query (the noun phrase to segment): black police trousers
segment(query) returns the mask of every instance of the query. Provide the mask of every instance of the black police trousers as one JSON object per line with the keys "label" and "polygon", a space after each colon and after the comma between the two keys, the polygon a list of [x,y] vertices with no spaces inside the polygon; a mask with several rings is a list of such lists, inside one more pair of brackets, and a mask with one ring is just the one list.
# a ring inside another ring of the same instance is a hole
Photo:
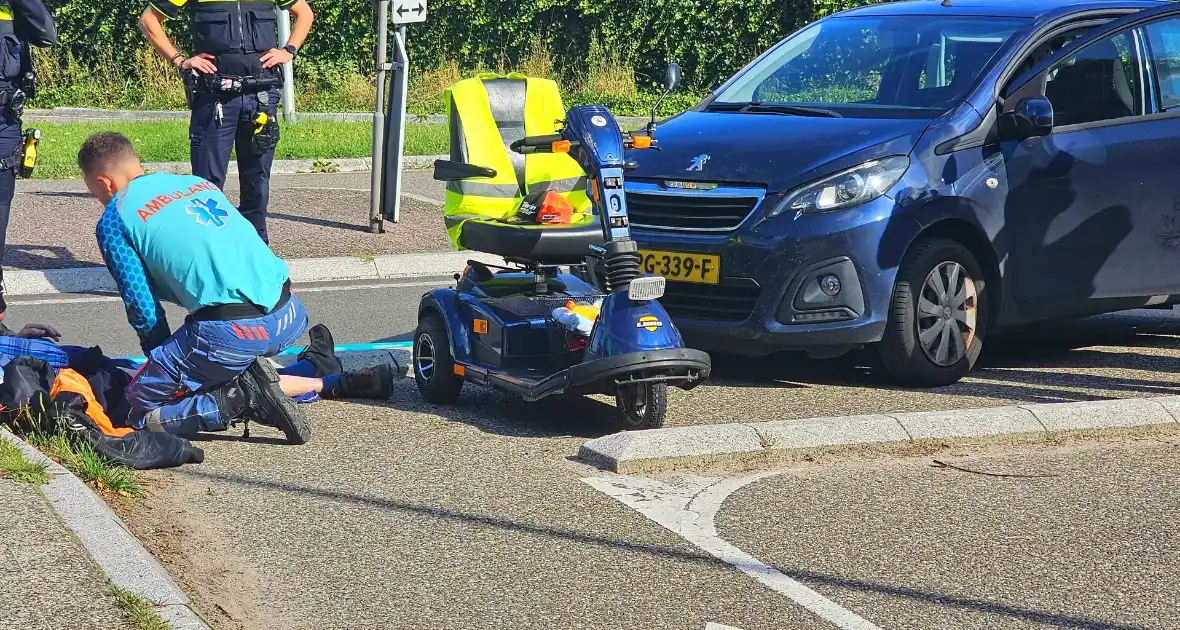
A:
{"label": "black police trousers", "polygon": [[[276,116],[280,97],[276,90],[270,89],[265,107],[261,103],[257,94],[225,94],[210,92],[200,92],[195,95],[190,122],[190,157],[193,174],[203,178],[224,189],[231,152],[236,148],[241,197],[238,207],[241,214],[252,223],[263,240],[269,244],[266,223],[270,191],[269,183],[274,154],[274,148],[259,156],[253,150],[251,144],[255,128],[255,117],[263,110],[271,120]],[[218,103],[222,104],[219,117],[217,109]]]}
{"label": "black police trousers", "polygon": [[[15,191],[16,171],[11,168],[0,172],[0,313],[6,312],[6,304],[4,297],[3,270],[2,264],[4,260],[7,228],[9,223],[11,207]],[[20,123],[11,124],[0,118],[0,159],[7,158],[18,151],[22,143],[22,131]]]}

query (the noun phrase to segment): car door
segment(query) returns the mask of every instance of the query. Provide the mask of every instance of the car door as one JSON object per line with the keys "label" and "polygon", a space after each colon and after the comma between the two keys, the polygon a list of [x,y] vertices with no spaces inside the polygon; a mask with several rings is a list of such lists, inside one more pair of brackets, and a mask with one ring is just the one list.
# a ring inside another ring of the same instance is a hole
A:
{"label": "car door", "polygon": [[[1054,125],[1049,135],[1027,138],[1009,136],[1000,142],[1010,189],[1005,204],[1005,275],[1015,300],[1025,305],[1038,304],[1048,314],[1063,314],[1084,310],[1090,300],[1147,295],[1160,288],[1161,278],[1144,255],[1156,232],[1154,217],[1148,210],[1160,203],[1160,167],[1153,153],[1169,142],[1171,123],[1159,124],[1150,117],[1156,110],[1141,25],[1142,12],[1093,31],[1057,52],[1029,73],[1031,78],[1010,92],[1002,110],[1010,114],[1028,97],[1046,97],[1053,106]],[[1155,17],[1162,20],[1176,11],[1171,10]]]}

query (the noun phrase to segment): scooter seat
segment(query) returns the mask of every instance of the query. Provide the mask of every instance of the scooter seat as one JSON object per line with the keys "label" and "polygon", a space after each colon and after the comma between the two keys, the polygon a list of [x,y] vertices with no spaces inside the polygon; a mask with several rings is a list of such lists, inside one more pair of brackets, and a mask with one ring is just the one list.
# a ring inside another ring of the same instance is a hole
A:
{"label": "scooter seat", "polygon": [[517,224],[482,219],[469,219],[463,223],[459,237],[462,247],[469,250],[482,252],[510,259],[552,265],[580,264],[590,252],[591,246],[602,246],[604,241],[601,225],[596,220],[569,226]]}

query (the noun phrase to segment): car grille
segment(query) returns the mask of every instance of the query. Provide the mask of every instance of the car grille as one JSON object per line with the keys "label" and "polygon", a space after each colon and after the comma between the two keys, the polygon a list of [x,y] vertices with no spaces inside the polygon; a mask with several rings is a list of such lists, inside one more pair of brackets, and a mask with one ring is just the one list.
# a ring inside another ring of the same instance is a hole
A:
{"label": "car grille", "polygon": [[657,194],[627,191],[628,212],[632,226],[645,229],[717,232],[725,232],[737,229],[757,206],[760,197],[754,196],[685,195]]}
{"label": "car grille", "polygon": [[748,284],[734,285],[711,285],[671,282],[667,283],[664,295],[659,301],[673,318],[682,318],[703,321],[732,322],[745,322],[751,315],[759,296],[760,290],[756,283],[750,280]]}

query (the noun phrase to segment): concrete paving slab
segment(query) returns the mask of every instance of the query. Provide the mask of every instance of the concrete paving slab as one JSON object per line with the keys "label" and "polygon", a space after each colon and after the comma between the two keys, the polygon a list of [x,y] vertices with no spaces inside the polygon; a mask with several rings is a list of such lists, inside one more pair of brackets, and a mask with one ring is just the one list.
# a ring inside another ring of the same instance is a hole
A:
{"label": "concrete paving slab", "polygon": [[372,259],[341,257],[303,259],[296,261],[287,261],[293,283],[302,283],[349,279],[372,279],[377,277],[377,269]]}
{"label": "concrete paving slab", "polygon": [[1159,399],[1085,402],[1030,406],[1029,410],[1045,427],[1048,431],[1066,431],[1124,427],[1128,428],[1172,423],[1176,421],[1163,404],[1180,404],[1180,397],[1167,397]]}
{"label": "concrete paving slab", "polygon": [[913,440],[979,437],[1041,432],[1045,430],[1030,410],[1032,406],[1027,407],[1003,407],[980,409],[908,413],[894,416]]}
{"label": "concrete paving slab", "polygon": [[121,630],[127,627],[117,603],[111,595],[105,577],[95,568],[91,559],[54,512],[47,500],[36,487],[0,478],[0,529],[9,543],[0,552],[0,630]]}
{"label": "concrete paving slab", "polygon": [[[145,549],[108,506],[81,481],[62,466],[14,436],[6,430],[0,428],[0,438],[11,442],[23,452],[28,460],[43,463],[53,478],[39,489],[56,515],[89,556],[88,561],[96,565],[103,576],[113,585],[136,594],[158,606],[188,606],[188,598],[155,558]],[[38,566],[42,570],[61,565],[55,560],[52,564]],[[38,549],[47,549],[46,544]]]}

